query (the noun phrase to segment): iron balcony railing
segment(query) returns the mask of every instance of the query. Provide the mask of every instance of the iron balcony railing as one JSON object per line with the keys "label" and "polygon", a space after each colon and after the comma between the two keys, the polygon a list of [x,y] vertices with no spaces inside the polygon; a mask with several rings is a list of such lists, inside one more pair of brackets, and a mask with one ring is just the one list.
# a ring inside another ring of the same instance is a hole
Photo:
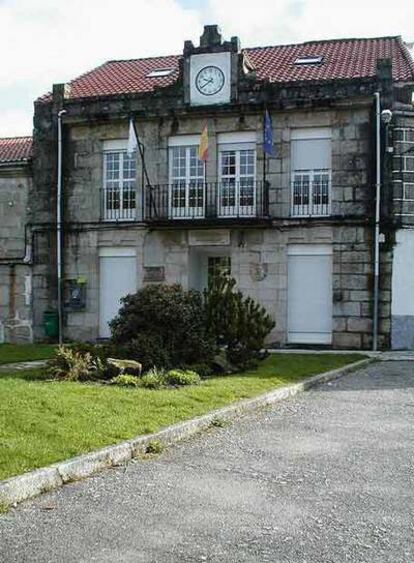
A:
{"label": "iron balcony railing", "polygon": [[268,204],[268,183],[247,178],[239,181],[228,179],[217,182],[204,182],[203,180],[179,181],[168,184],[149,186],[145,189],[145,218],[149,221],[200,220],[217,219],[244,219],[267,218],[269,213]]}
{"label": "iron balcony railing", "polygon": [[101,218],[105,221],[132,221],[136,220],[137,196],[136,188],[109,188],[101,189]]}
{"label": "iron balcony railing", "polygon": [[326,169],[315,169],[313,170],[299,170],[294,172],[292,176],[292,187],[291,198],[292,204],[291,211],[291,215],[295,217],[327,216],[331,214],[331,177],[330,170]]}

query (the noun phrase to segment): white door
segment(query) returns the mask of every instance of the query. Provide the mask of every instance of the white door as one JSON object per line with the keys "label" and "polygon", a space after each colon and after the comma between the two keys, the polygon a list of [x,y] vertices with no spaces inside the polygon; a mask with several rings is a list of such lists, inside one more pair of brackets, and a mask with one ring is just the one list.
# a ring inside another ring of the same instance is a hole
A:
{"label": "white door", "polygon": [[110,337],[110,332],[109,323],[117,314],[121,305],[120,299],[128,294],[137,291],[137,276],[136,271],[137,267],[135,249],[123,248],[109,248],[100,250],[100,276],[99,299],[99,336],[102,338]]}
{"label": "white door", "polygon": [[292,245],[288,252],[288,343],[316,344],[330,344],[332,340],[332,253],[330,245]]}

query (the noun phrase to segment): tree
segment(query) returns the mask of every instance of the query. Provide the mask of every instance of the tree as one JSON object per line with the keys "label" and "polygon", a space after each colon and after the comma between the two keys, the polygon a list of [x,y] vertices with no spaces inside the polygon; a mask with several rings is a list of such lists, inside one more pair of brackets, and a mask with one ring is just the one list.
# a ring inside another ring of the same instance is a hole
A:
{"label": "tree", "polygon": [[213,278],[205,294],[205,302],[207,331],[219,346],[225,347],[229,361],[237,365],[244,365],[250,361],[258,358],[266,337],[276,325],[264,308],[249,297],[244,297],[242,293],[235,289],[236,281],[232,278],[224,274],[219,274]]}

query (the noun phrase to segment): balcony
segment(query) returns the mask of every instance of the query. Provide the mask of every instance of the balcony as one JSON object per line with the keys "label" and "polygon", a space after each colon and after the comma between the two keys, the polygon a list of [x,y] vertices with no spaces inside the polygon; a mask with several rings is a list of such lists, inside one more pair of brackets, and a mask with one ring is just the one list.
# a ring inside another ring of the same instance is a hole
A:
{"label": "balcony", "polygon": [[187,221],[193,224],[195,222],[209,224],[232,223],[255,224],[259,222],[265,222],[269,219],[268,184],[261,181],[254,181],[249,178],[238,182],[231,179],[220,182],[206,182],[199,180],[178,182],[147,187],[145,191],[145,220],[152,223],[167,224],[174,222],[183,224]]}
{"label": "balcony", "polygon": [[100,189],[101,197],[101,219],[104,221],[112,222],[135,221],[137,217],[136,211],[137,203],[137,195],[135,187],[125,188],[111,188]]}
{"label": "balcony", "polygon": [[326,169],[316,169],[314,170],[303,170],[294,172],[292,180],[292,204],[291,213],[292,217],[304,218],[329,216],[331,213],[331,179],[330,170]]}

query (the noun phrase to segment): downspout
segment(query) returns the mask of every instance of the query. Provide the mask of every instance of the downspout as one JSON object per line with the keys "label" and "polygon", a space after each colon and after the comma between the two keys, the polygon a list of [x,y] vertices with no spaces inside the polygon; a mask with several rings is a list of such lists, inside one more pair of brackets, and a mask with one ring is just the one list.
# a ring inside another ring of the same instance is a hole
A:
{"label": "downspout", "polygon": [[380,98],[380,92],[374,92],[375,102],[375,112],[376,134],[376,189],[375,212],[374,243],[374,291],[373,324],[373,343],[372,348],[375,353],[378,349],[379,292],[379,277],[380,255],[380,199],[381,195],[380,191],[381,185],[381,140],[380,131],[381,121]]}
{"label": "downspout", "polygon": [[56,209],[56,221],[57,233],[56,237],[57,251],[57,297],[58,319],[58,327],[59,345],[62,345],[63,341],[63,314],[62,291],[62,117],[67,111],[62,109],[57,113],[58,121],[58,150],[57,173],[57,186]]}

